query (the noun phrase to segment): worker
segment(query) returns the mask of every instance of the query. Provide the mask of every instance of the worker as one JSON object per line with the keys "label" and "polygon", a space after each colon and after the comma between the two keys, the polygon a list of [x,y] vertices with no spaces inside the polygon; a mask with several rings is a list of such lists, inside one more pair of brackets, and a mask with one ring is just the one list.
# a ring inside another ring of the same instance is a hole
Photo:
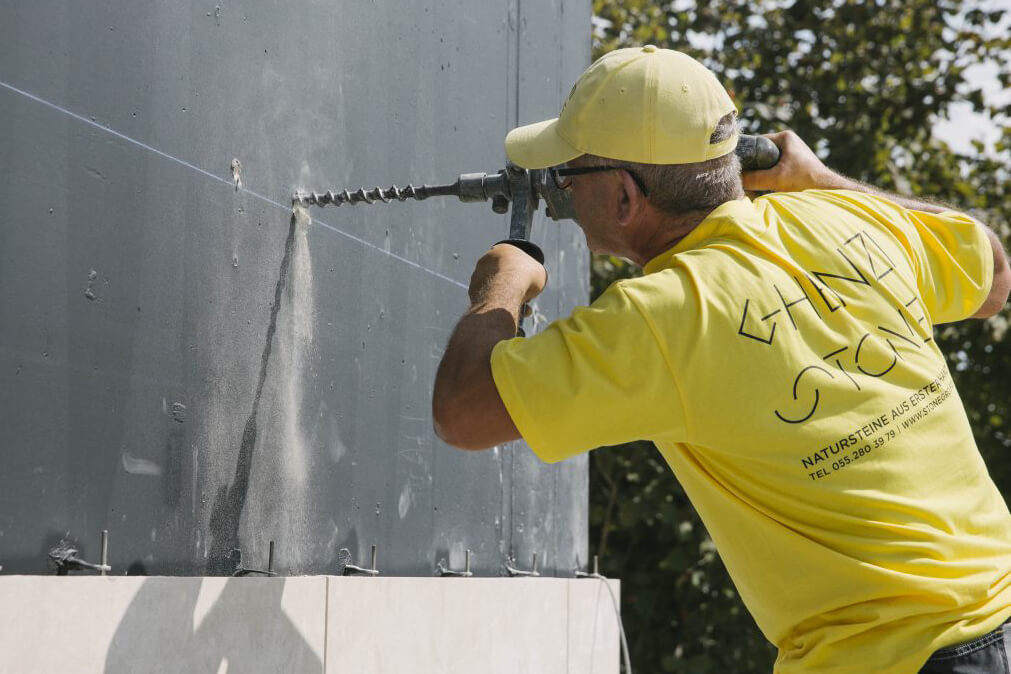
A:
{"label": "worker", "polygon": [[[702,518],[751,615],[778,651],[775,673],[1009,672],[1011,601],[1011,517],[982,460],[933,329],[936,324],[992,316],[1005,306],[1011,275],[1000,239],[980,222],[949,207],[885,193],[830,171],[798,136],[789,131],[768,136],[782,152],[775,168],[742,174],[734,151],[738,138],[734,104],[713,73],[683,53],[647,46],[613,51],[592,64],[575,84],[558,118],[515,129],[505,138],[508,157],[522,168],[549,168],[551,179],[568,191],[590,251],[624,257],[643,267],[643,277],[614,282],[597,300],[527,338],[515,337],[522,307],[542,292],[548,279],[542,265],[517,247],[500,243],[478,260],[469,285],[470,306],[453,331],[436,377],[432,412],[437,433],[454,447],[477,450],[522,438],[544,462],[557,462],[600,446],[644,439],[654,442]],[[772,192],[749,200],[743,189]]]}

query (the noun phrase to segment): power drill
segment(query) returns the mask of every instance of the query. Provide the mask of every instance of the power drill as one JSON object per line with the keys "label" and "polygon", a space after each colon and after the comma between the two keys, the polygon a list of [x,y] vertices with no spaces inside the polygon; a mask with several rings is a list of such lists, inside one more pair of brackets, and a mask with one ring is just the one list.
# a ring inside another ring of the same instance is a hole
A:
{"label": "power drill", "polygon": [[[491,201],[494,213],[504,214],[511,211],[508,238],[498,243],[508,243],[522,249],[543,264],[545,259],[541,249],[529,240],[533,217],[542,199],[545,203],[545,214],[554,220],[574,219],[575,215],[568,191],[557,187],[549,169],[524,169],[510,163],[496,173],[477,173],[461,174],[453,184],[429,185],[382,188],[334,191],[320,193],[297,190],[293,196],[293,206],[336,206],[351,204],[415,200],[423,200],[433,196],[455,196],[462,202]],[[741,134],[736,149],[743,170],[765,169],[774,166],[780,158],[779,148],[768,138]]]}
{"label": "power drill", "polygon": [[[337,206],[351,204],[415,200],[423,200],[433,196],[455,196],[462,202],[491,201],[494,213],[502,214],[511,211],[508,242],[518,246],[543,263],[543,253],[529,241],[532,221],[541,199],[545,202],[545,214],[554,220],[573,219],[575,215],[568,192],[556,186],[549,169],[524,169],[511,164],[495,173],[477,173],[461,174],[453,184],[429,185],[382,188],[334,191],[320,193],[297,190],[293,196],[293,205]],[[778,147],[767,138],[741,134],[736,150],[743,170],[765,169],[774,166],[778,162],[780,154]]]}

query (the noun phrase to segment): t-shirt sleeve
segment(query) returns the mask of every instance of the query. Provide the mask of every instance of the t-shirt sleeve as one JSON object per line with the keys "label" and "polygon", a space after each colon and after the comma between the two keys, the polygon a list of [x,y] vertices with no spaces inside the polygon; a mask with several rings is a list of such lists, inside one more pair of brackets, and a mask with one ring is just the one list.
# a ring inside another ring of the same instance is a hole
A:
{"label": "t-shirt sleeve", "polygon": [[993,250],[983,225],[967,215],[952,211],[936,214],[907,210],[911,222],[915,226],[920,244],[918,278],[924,303],[935,324],[962,320],[975,314],[988,296],[993,282]]}
{"label": "t-shirt sleeve", "polygon": [[988,296],[993,282],[993,251],[984,227],[980,222],[965,214],[953,211],[934,213],[905,209],[889,200],[864,194],[853,193],[866,209],[888,222],[893,232],[899,234],[903,244],[911,259],[919,292],[933,324],[945,323],[962,320],[975,314]]}
{"label": "t-shirt sleeve", "polygon": [[491,356],[492,374],[502,400],[525,441],[542,460],[552,463],[600,446],[660,436],[681,435],[685,422],[681,398],[667,357],[651,323],[620,282],[612,285],[592,306],[577,308],[570,317],[555,322],[534,337],[505,340],[496,345]]}

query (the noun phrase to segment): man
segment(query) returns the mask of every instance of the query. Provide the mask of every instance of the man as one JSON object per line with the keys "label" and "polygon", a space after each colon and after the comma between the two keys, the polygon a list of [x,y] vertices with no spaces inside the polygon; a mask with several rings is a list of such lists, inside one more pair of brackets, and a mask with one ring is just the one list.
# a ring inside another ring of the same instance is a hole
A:
{"label": "man", "polygon": [[[592,65],[577,82],[559,118],[512,131],[505,142],[511,160],[527,168],[567,165],[553,175],[567,189],[591,250],[623,256],[643,266],[644,277],[615,283],[596,301],[528,339],[514,338],[520,309],[546,286],[544,267],[517,248],[500,243],[478,261],[470,286],[471,305],[450,339],[435,385],[433,408],[437,433],[453,446],[478,450],[522,437],[545,462],[558,461],[595,447],[640,439],[653,440],[698,510],[749,609],[766,636],[780,649],[775,672],[1008,672],[1003,623],[1011,614],[1011,515],[985,469],[932,329],[938,323],[994,315],[1007,301],[1011,275],[1000,240],[980,223],[949,208],[886,194],[833,173],[791,131],[770,136],[783,152],[777,167],[740,177],[733,103],[710,71],[683,54],[648,46],[612,52]],[[750,201],[742,188],[777,191]]]}

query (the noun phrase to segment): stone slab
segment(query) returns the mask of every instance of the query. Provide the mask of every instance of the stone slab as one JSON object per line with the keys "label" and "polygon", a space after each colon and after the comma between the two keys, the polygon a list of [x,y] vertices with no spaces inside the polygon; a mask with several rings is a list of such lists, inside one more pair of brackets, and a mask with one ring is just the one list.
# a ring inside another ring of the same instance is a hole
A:
{"label": "stone slab", "polygon": [[[330,618],[327,635],[327,673],[362,671],[381,674],[409,671],[435,673],[475,672],[490,673],[572,673],[618,674],[618,634],[614,606],[601,581],[540,578],[331,578],[329,589]],[[616,594],[621,590],[619,581],[610,581]]]}
{"label": "stone slab", "polygon": [[286,672],[302,674],[320,674],[323,670],[327,578],[68,577],[7,576],[0,581],[0,674],[63,674],[67,672],[173,674],[180,672]]}
{"label": "stone slab", "polygon": [[[547,578],[288,577],[284,578],[29,576],[3,576],[0,585],[0,674],[62,674],[69,671],[108,674],[247,673],[323,674],[354,671],[372,674],[480,672],[484,674],[618,674],[619,643],[616,606],[602,581]],[[621,583],[609,581],[617,598]]]}

